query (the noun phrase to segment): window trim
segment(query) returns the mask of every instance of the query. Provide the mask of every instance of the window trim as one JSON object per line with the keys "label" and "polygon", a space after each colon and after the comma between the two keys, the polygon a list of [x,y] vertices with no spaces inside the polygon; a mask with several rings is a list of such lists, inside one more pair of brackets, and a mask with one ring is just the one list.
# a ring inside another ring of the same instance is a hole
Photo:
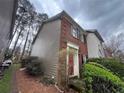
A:
{"label": "window trim", "polygon": [[81,42],[84,42],[84,35],[81,35]]}
{"label": "window trim", "polygon": [[75,28],[74,29],[73,27],[72,32],[73,37],[78,38],[78,34]]}
{"label": "window trim", "polygon": [[71,33],[71,35],[75,38],[79,39],[79,33],[78,29],[72,26]]}

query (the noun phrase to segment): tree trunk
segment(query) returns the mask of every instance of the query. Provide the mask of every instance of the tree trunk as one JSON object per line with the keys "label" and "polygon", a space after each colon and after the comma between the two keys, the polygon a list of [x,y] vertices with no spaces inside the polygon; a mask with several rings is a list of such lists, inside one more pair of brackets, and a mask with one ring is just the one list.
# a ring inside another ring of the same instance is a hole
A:
{"label": "tree trunk", "polygon": [[29,28],[26,38],[26,40],[24,46],[21,57],[21,60],[25,52],[26,45],[28,40],[30,28]]}
{"label": "tree trunk", "polygon": [[30,47],[30,43],[29,41],[28,47],[27,50],[29,55]]}
{"label": "tree trunk", "polygon": [[13,34],[12,33],[12,37],[9,41],[8,47],[10,47],[10,46],[15,35],[19,26],[22,19],[24,15],[24,11],[22,15],[19,19],[18,22],[18,23]]}
{"label": "tree trunk", "polygon": [[15,49],[20,36],[23,30],[23,29],[22,27],[18,35],[13,48],[12,53],[12,55]]}
{"label": "tree trunk", "polygon": [[20,46],[21,46],[23,41],[22,39],[19,45]]}

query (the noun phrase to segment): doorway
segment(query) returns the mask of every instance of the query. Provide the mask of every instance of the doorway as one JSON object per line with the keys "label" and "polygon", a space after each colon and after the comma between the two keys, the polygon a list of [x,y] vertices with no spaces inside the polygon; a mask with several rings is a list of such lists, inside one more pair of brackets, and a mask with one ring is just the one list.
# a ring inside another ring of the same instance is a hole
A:
{"label": "doorway", "polygon": [[70,44],[68,44],[67,51],[68,51],[67,56],[67,70],[68,74],[70,77],[75,76],[79,76],[79,60],[78,51],[78,47],[74,45]]}

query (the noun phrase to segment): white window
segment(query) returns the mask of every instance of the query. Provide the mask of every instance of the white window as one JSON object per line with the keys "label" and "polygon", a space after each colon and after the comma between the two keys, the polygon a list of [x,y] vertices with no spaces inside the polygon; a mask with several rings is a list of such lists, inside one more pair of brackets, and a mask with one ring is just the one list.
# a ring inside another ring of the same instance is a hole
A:
{"label": "white window", "polygon": [[73,37],[78,38],[78,31],[74,28],[73,27],[72,32]]}
{"label": "white window", "polygon": [[81,35],[81,41],[84,42],[84,37],[85,36]]}

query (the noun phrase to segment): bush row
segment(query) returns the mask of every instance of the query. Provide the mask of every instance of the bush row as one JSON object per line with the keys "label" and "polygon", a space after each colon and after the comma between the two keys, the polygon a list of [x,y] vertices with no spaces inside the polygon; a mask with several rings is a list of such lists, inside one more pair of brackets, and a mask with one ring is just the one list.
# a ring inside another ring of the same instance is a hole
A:
{"label": "bush row", "polygon": [[97,65],[95,64],[96,65],[92,64],[85,64],[85,69],[84,74],[86,86],[86,93],[124,93],[124,82],[117,76],[113,74],[113,73],[106,69],[102,67],[98,64]]}
{"label": "bush row", "polygon": [[88,62],[93,62],[98,63],[102,65],[113,72],[114,73],[120,77],[124,80],[124,64],[120,62],[116,59],[110,58],[91,58],[93,59],[89,59]]}

